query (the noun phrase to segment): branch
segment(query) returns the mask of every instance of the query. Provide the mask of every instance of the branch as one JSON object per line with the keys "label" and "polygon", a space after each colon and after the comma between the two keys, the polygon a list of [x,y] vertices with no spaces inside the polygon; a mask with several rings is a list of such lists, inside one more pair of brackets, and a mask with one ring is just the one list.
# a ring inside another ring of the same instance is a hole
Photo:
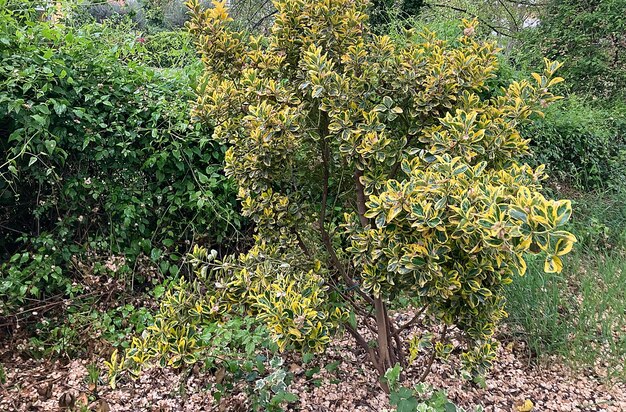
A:
{"label": "branch", "polygon": [[266,15],[259,20],[257,22],[252,28],[252,30],[254,30],[258,29],[265,20],[277,14],[277,10],[274,10],[274,11]]}
{"label": "branch", "polygon": [[517,19],[516,18],[507,6],[503,1],[504,0],[498,0],[498,2],[505,10],[511,19],[512,22],[515,27],[515,32],[519,31],[519,27],[517,23]]}
{"label": "branch", "polygon": [[399,335],[400,333],[413,325],[417,322],[419,318],[424,312],[428,306],[429,305],[424,305],[412,319],[394,331],[393,335],[394,337]]}
{"label": "branch", "polygon": [[318,220],[318,224],[323,243],[328,254],[332,265],[337,269],[348,286],[356,290],[368,303],[373,304],[373,299],[360,289],[359,285],[349,276],[345,267],[339,259],[335,251],[329,234],[325,227],[325,220],[329,186],[329,181],[330,171],[329,173],[330,154],[328,146],[325,139],[328,133],[328,127],[329,121],[327,112],[320,112],[318,127],[320,132],[321,138],[320,144],[321,148],[323,174],[322,187],[322,201]]}
{"label": "branch", "polygon": [[433,8],[433,7],[446,8],[466,14],[474,18],[497,33],[503,36],[512,38],[513,36],[510,34],[505,33],[501,30],[504,28],[499,28],[494,26],[487,22],[483,19],[475,14],[470,12],[466,9],[461,8],[450,5],[442,4],[425,3],[425,6]]}
{"label": "branch", "polygon": [[379,357],[376,353],[373,348],[370,347],[368,343],[358,331],[351,326],[352,325],[347,324],[345,326],[349,333],[354,337],[357,342],[369,355],[373,365],[377,370],[381,378],[385,373],[384,366],[381,366]]}
{"label": "branch", "polygon": [[514,0],[502,0],[504,1],[518,5],[522,5],[534,7],[544,7],[549,5],[549,3],[534,3],[529,1],[529,2]]}
{"label": "branch", "polygon": [[355,185],[356,189],[357,205],[357,211],[361,224],[364,228],[368,227],[370,223],[368,218],[365,217],[366,209],[366,203],[364,189],[363,185],[360,179],[363,175],[363,171],[357,169],[354,173]]}
{"label": "branch", "polygon": [[299,246],[304,253],[311,259],[312,255],[310,251],[302,239],[299,233],[294,226],[291,229],[293,234],[295,235]]}
{"label": "branch", "polygon": [[406,367],[407,365],[406,359],[405,357],[401,339],[396,332],[396,329],[389,315],[386,306],[384,310],[388,326],[389,324],[389,344],[392,345],[392,341],[396,342],[395,343],[395,351],[399,362],[402,367]]}
{"label": "branch", "polygon": [[[436,351],[434,347],[430,358],[427,364],[426,368],[420,377],[418,381],[419,382],[423,382],[430,372],[431,370],[432,364],[433,364],[436,357]],[[442,342],[446,337],[447,331],[448,326],[444,324],[444,326],[441,339]]]}
{"label": "branch", "polygon": [[378,332],[377,338],[380,361],[384,369],[390,368],[396,363],[395,354],[390,348],[392,348],[390,336],[390,328],[387,319],[385,307],[385,303],[383,301],[381,296],[375,298],[375,306],[376,320]]}

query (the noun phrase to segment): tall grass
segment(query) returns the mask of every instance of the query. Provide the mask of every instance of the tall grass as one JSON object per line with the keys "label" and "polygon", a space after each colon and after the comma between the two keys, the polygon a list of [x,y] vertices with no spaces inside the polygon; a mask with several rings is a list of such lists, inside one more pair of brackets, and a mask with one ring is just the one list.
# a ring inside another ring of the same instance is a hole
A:
{"label": "tall grass", "polygon": [[544,355],[557,354],[573,367],[595,367],[607,377],[626,378],[626,225],[622,217],[626,215],[626,201],[622,194],[613,192],[608,196],[588,195],[578,200],[579,217],[572,222],[572,228],[582,240],[575,254],[568,256],[562,275],[543,274],[541,259],[529,259],[527,274],[509,286],[506,292],[509,317],[507,321],[513,335],[526,341],[531,352],[541,359]]}

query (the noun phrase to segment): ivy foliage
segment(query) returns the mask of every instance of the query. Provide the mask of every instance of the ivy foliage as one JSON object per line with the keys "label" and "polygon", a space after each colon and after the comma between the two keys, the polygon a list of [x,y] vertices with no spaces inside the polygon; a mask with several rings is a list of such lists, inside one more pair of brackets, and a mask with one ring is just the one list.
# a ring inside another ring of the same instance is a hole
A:
{"label": "ivy foliage", "polygon": [[[502,288],[526,271],[525,253],[544,253],[546,272],[559,272],[562,268],[561,257],[570,251],[576,238],[562,229],[571,214],[571,202],[546,199],[540,192],[544,167],[531,168],[519,159],[529,153],[529,142],[516,130],[557,98],[548,90],[563,79],[553,76],[560,64],[546,60],[545,72],[495,91],[487,87],[497,68],[496,44],[473,40],[475,22],[465,21],[463,34],[454,45],[437,39],[435,33],[408,31],[398,40],[370,33],[366,2],[347,0],[278,0],[276,19],[267,38],[232,30],[225,3],[215,2],[213,8],[204,10],[196,1],[189,2],[193,15],[190,25],[206,69],[198,90],[196,117],[214,127],[213,138],[228,146],[225,172],[237,182],[243,214],[256,223],[255,243],[248,252],[216,261],[216,254],[199,247],[193,251],[201,290],[195,310],[215,320],[242,308],[264,323],[281,350],[294,348],[307,352],[321,352],[336,331],[346,328],[367,353],[381,376],[397,362],[407,364],[401,341],[408,325],[397,325],[388,317],[387,304],[403,297],[423,305],[422,328],[438,328],[430,345],[418,345],[420,336],[413,336],[415,359],[422,357],[422,348],[432,348],[438,356],[447,357],[454,348],[445,331],[455,329],[465,337],[458,344],[467,373],[482,373],[496,356],[492,337],[498,320],[505,316]],[[372,347],[357,330],[360,325],[374,330],[377,343]]]}
{"label": "ivy foliage", "polygon": [[[0,12],[0,226],[0,295],[9,313],[26,299],[44,299],[56,294],[74,292],[73,281],[80,280],[78,262],[94,254],[123,256],[129,272],[140,255],[148,256],[165,276],[177,272],[178,264],[173,262],[187,251],[191,242],[201,240],[214,244],[230,236],[239,219],[234,207],[234,194],[230,184],[220,171],[225,150],[209,138],[210,126],[190,123],[188,102],[192,95],[193,74],[185,75],[176,71],[160,71],[117,59],[121,52],[99,40],[112,35],[109,27],[96,24],[75,28],[39,20],[36,15],[3,5]],[[19,7],[25,8],[29,5],[19,1]]]}

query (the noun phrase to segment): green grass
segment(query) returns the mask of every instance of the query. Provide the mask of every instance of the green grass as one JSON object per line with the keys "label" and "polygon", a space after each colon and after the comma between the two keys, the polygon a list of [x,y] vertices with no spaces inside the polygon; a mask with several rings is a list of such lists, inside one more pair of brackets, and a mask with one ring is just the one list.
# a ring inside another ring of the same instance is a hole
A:
{"label": "green grass", "polygon": [[623,193],[612,193],[610,197],[588,195],[577,200],[578,213],[572,224],[572,229],[581,241],[573,254],[565,257],[565,270],[560,274],[544,274],[542,268],[543,263],[541,258],[529,258],[527,275],[510,284],[506,292],[508,317],[507,322],[513,335],[526,341],[531,352],[541,360],[545,355],[555,354],[561,356],[565,362],[574,367],[587,367],[600,364],[606,367],[606,377],[619,377],[626,380],[626,241],[626,225],[623,218],[626,214],[626,202],[623,198]]}

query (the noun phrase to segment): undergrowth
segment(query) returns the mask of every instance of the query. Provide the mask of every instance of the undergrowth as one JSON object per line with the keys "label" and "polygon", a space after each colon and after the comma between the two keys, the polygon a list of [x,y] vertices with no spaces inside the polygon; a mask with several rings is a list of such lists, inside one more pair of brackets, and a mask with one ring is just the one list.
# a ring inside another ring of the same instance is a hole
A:
{"label": "undergrowth", "polygon": [[623,206],[625,201],[624,192],[609,192],[580,195],[574,207],[576,214],[571,225],[581,243],[566,264],[562,274],[543,274],[541,264],[537,259],[529,261],[527,274],[510,285],[507,290],[507,310],[509,314],[507,322],[513,335],[527,342],[532,355],[541,358],[551,355],[557,355],[574,368],[597,367],[598,372],[608,378],[626,379],[626,211]]}

